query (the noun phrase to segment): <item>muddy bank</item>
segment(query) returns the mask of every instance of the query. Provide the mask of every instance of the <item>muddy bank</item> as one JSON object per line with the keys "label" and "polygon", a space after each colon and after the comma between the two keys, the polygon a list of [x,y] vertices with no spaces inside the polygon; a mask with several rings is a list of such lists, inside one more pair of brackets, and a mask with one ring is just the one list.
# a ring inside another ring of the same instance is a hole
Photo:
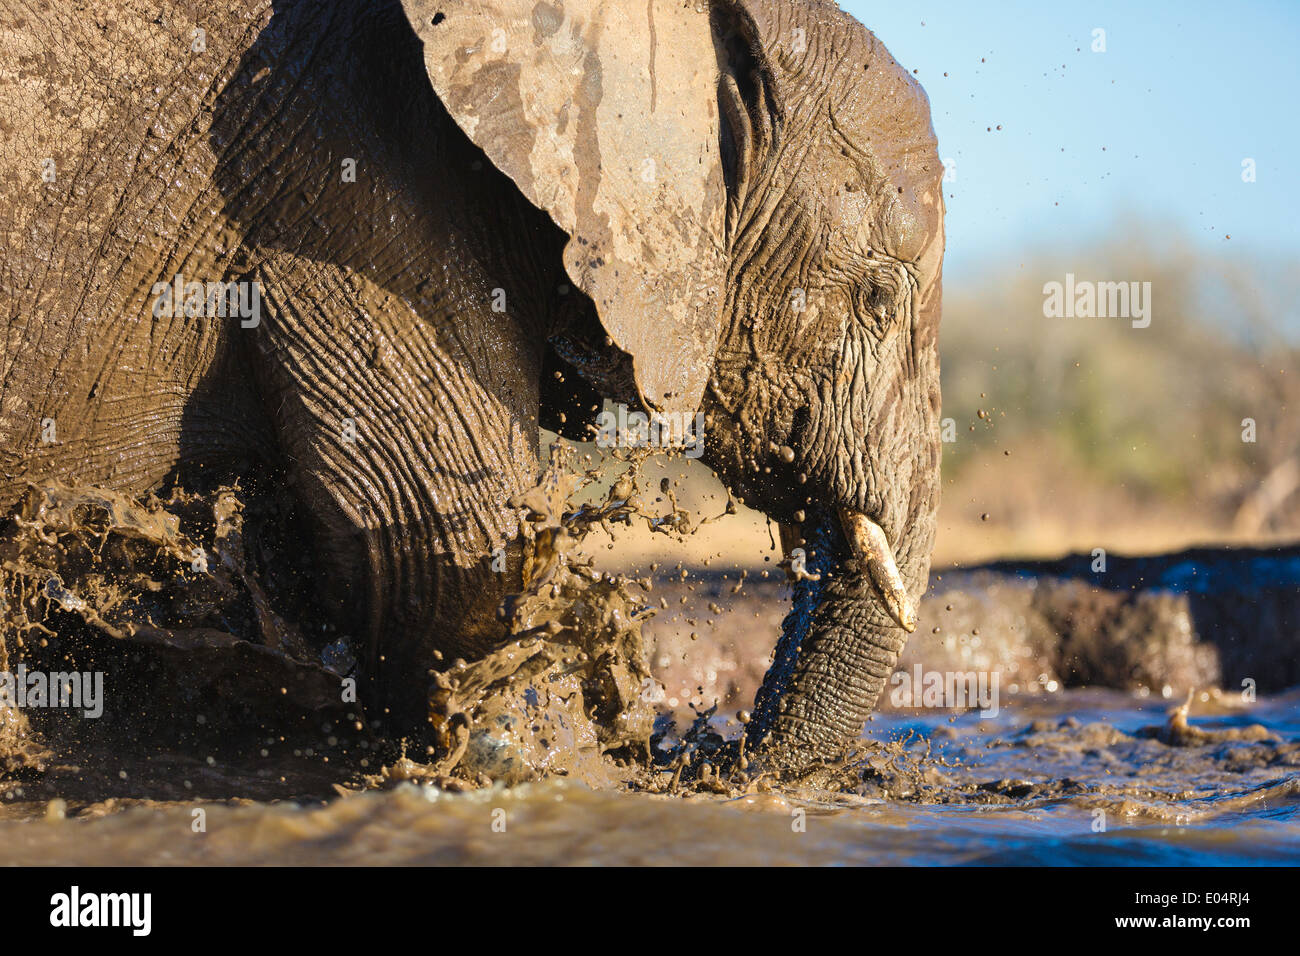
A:
{"label": "muddy bank", "polygon": [[[1194,549],[1167,555],[1131,558],[1108,555],[1105,572],[1092,572],[1093,556],[1077,555],[1054,561],[1000,562],[968,568],[935,570],[921,608],[920,624],[899,661],[899,670],[997,672],[1003,694],[1044,694],[1070,687],[1108,687],[1174,699],[1197,687],[1241,690],[1248,680],[1259,693],[1300,686],[1300,546],[1269,549]],[[652,668],[665,687],[665,705],[680,711],[718,701],[724,711],[748,707],[767,667],[789,592],[782,573],[776,568],[744,573],[701,570],[666,575],[656,586],[662,609],[646,626]],[[878,707],[891,709],[888,688]]]}
{"label": "muddy bank", "polygon": [[987,587],[988,576],[1032,589],[1027,606],[1046,623],[1049,633],[1057,636],[1056,666],[1067,686],[1089,685],[1158,689],[1169,684],[1176,695],[1193,686],[1217,685],[1238,688],[1252,680],[1259,691],[1278,691],[1300,683],[1300,546],[1260,549],[1195,548],[1171,554],[1141,557],[1107,556],[1105,571],[1094,571],[1092,555],[1074,555],[1054,561],[999,562],[966,572],[947,572],[935,581],[936,594]]}

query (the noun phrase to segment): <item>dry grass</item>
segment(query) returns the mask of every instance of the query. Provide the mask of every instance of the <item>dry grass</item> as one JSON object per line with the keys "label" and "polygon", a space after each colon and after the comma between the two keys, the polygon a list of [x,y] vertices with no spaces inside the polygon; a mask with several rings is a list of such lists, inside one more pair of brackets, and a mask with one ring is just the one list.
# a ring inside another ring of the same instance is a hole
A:
{"label": "dry grass", "polygon": [[[1108,552],[1133,555],[1161,553],[1199,545],[1257,546],[1295,541],[1300,533],[1289,526],[1252,534],[1234,530],[1231,521],[1208,510],[1195,514],[1175,505],[1144,504],[1117,487],[1088,487],[1075,471],[1050,469],[1031,449],[1022,454],[990,457],[988,466],[970,469],[961,482],[946,483],[932,566],[965,566],[1008,557],[1042,558],[1103,548]],[[759,513],[742,506],[735,515],[723,515],[727,495],[707,469],[694,463],[656,460],[647,466],[645,487],[654,488],[662,475],[687,475],[680,483],[679,501],[696,516],[722,516],[681,539],[650,532],[642,525],[616,528],[613,536],[596,531],[588,540],[586,551],[606,570],[643,574],[654,564],[666,570],[677,567],[757,573],[775,567],[781,559],[775,526]],[[1018,468],[1020,461],[1035,458],[1029,468]]]}

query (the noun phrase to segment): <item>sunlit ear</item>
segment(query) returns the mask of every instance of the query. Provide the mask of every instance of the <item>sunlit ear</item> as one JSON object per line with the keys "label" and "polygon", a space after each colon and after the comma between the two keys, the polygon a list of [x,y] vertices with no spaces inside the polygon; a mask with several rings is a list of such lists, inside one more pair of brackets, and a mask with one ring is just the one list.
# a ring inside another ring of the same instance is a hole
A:
{"label": "sunlit ear", "polygon": [[403,0],[405,12],[421,41],[431,85],[457,123],[522,192],[570,235],[563,260],[573,282],[590,296],[613,343],[632,356],[638,388],[647,406],[665,411],[695,411],[710,371],[718,335],[724,265],[723,243],[725,190],[719,153],[717,94],[719,72],[707,5],[671,0]]}

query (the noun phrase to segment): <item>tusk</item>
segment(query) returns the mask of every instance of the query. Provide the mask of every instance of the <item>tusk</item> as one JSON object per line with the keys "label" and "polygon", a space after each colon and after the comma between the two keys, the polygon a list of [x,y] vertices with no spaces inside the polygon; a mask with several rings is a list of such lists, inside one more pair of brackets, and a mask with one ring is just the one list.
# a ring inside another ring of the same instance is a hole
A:
{"label": "tusk", "polygon": [[840,517],[844,532],[855,557],[864,564],[874,586],[893,619],[909,633],[916,629],[916,610],[909,599],[893,553],[883,530],[878,524],[859,512],[840,508]]}

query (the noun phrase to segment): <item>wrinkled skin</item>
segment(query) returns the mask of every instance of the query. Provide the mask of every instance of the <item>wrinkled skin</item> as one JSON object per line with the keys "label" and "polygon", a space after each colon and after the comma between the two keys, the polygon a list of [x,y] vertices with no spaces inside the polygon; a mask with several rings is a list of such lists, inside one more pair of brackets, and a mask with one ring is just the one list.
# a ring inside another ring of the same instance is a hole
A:
{"label": "wrinkled skin", "polygon": [[[769,113],[778,115],[757,169],[735,205],[725,330],[705,408],[714,424],[704,458],[753,505],[779,520],[802,522],[811,563],[823,579],[797,583],[794,607],[747,735],[794,759],[834,756],[859,733],[902,648],[906,634],[885,610],[839,529],[835,511],[842,508],[870,515],[884,530],[913,603],[926,588],[939,496],[939,374],[937,340],[941,296],[942,208],[938,165],[925,96],[872,36],[827,4],[793,5],[771,2],[748,4],[764,50],[802,26],[809,38],[807,52],[797,59],[779,53],[756,64],[769,70]],[[803,314],[788,307],[798,289],[808,302]],[[782,445],[794,451],[793,461],[773,452]]]}
{"label": "wrinkled skin", "polygon": [[[27,482],[53,477],[133,491],[242,476],[286,482],[313,522],[311,546],[326,569],[322,599],[364,652],[372,705],[406,729],[422,720],[429,668],[484,652],[499,632],[494,609],[519,578],[517,553],[504,574],[491,572],[492,552],[514,540],[517,520],[506,501],[535,482],[538,422],[578,437],[602,397],[708,417],[705,459],[748,503],[795,528],[822,580],[803,584],[749,729],[753,748],[791,762],[833,756],[857,735],[906,638],[837,527],[840,508],[868,516],[883,530],[913,603],[925,586],[938,496],[938,325],[943,238],[939,167],[924,94],[869,33],[829,3],[719,0],[707,8],[653,0],[645,11],[598,0],[567,3],[254,0],[154,5],[101,2],[4,13],[23,27],[0,37],[0,159],[28,174],[0,182],[0,222],[6,254],[0,273],[0,508],[9,508]],[[198,281],[258,279],[263,294],[259,324],[153,315],[153,287],[179,274]]]}
{"label": "wrinkled skin", "polygon": [[[499,630],[494,614],[509,576],[491,572],[491,552],[514,538],[517,521],[505,501],[537,478],[536,437],[547,333],[566,308],[557,232],[449,121],[423,75],[417,43],[396,3],[248,2],[246,14],[215,3],[199,5],[207,52],[193,52],[188,6],[126,10],[105,1],[103,16],[69,15],[69,28],[29,13],[28,29],[3,52],[25,75],[23,99],[6,99],[4,162],[32,173],[3,188],[5,343],[0,381],[0,508],[12,504],[26,481],[53,477],[136,491],[179,480],[187,488],[228,477],[283,476],[313,522],[311,547],[323,567],[322,599],[369,663],[370,700],[380,700],[401,725],[419,721],[435,648],[450,658],[480,654]],[[235,319],[152,318],[153,286],[178,274],[201,281],[255,277],[264,289],[260,325],[246,329]],[[56,181],[41,182],[36,156],[56,158]],[[493,290],[504,286],[510,315],[492,312]],[[44,419],[56,421],[57,443],[42,441]],[[355,160],[355,182],[344,181],[344,160]],[[135,56],[87,54],[102,47]]]}

